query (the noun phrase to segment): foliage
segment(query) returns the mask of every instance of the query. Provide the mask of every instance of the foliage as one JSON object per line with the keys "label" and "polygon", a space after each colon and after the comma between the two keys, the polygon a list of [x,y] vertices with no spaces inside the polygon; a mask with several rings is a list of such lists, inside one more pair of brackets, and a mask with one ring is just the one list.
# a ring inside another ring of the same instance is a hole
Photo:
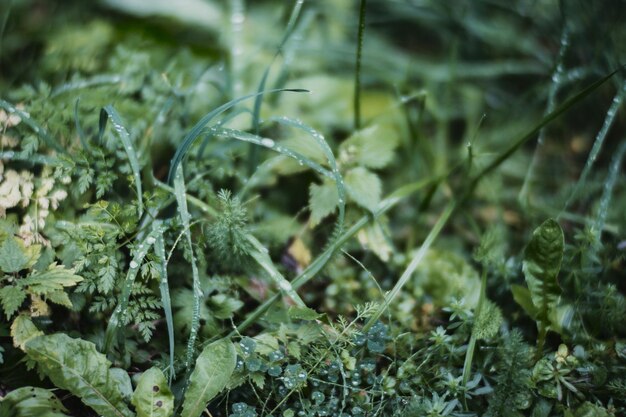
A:
{"label": "foliage", "polygon": [[626,321],[623,158],[625,154],[623,107],[626,89],[623,70],[626,15],[619,0],[540,2],[479,1],[453,5],[436,1],[186,1],[102,0],[97,2],[14,0],[0,6],[0,324],[0,412],[1,416],[213,417],[614,416],[626,414]]}

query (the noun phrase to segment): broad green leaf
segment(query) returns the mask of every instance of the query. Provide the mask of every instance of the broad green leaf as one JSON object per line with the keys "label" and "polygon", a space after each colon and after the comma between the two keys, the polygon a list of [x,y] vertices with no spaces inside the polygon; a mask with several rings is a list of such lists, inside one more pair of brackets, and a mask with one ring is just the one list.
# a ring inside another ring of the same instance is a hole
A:
{"label": "broad green leaf", "polygon": [[0,302],[2,305],[3,310],[7,318],[13,317],[13,315],[19,308],[24,301],[26,297],[26,293],[21,287],[12,285],[8,285],[0,289]]}
{"label": "broad green leaf", "polygon": [[339,196],[336,186],[331,181],[325,180],[321,185],[315,184],[311,184],[309,191],[310,198],[309,201],[309,205],[311,212],[311,225],[316,226],[323,219],[334,212],[339,203]]}
{"label": "broad green leaf", "polygon": [[533,232],[532,238],[525,251],[523,266],[523,270],[533,304],[537,310],[539,321],[547,322],[551,311],[556,308],[561,291],[557,281],[557,276],[559,272],[563,256],[564,244],[564,238],[562,230],[558,223],[553,219],[548,219]]}
{"label": "broad green leaf", "polygon": [[104,355],[97,351],[95,344],[83,340],[71,338],[64,334],[55,334],[33,338],[25,344],[25,350],[29,358],[36,362],[40,371],[50,379],[55,386],[68,391],[79,398],[86,405],[90,407],[103,417],[132,417],[136,415],[129,409],[124,401],[118,385],[118,378],[111,372],[111,364]]}
{"label": "broad green leaf", "polygon": [[61,402],[51,390],[35,387],[26,386],[16,389],[7,394],[4,398],[0,399],[0,416],[5,417],[67,417],[67,410]]}
{"label": "broad green leaf", "polygon": [[16,238],[11,237],[6,239],[0,247],[0,270],[5,273],[14,273],[26,268],[29,262],[29,258],[22,247],[20,247]]}
{"label": "broad green leaf", "polygon": [[43,332],[37,328],[28,316],[23,314],[15,318],[11,326],[11,337],[13,338],[13,342],[14,346],[23,350],[25,349],[25,344],[30,340],[36,337],[43,335]]}
{"label": "broad green leaf", "polygon": [[340,157],[343,162],[349,162],[368,168],[377,169],[385,167],[393,158],[395,149],[398,145],[398,140],[397,135],[392,129],[384,127],[380,125],[374,125],[356,132],[349,138],[341,144],[340,151]]}
{"label": "broad green leaf", "polygon": [[227,385],[236,365],[236,351],[234,346],[229,339],[222,339],[205,347],[201,354],[197,358],[195,367],[190,377],[189,384],[183,403],[181,417],[199,417],[205,408],[207,403],[223,390]]}
{"label": "broad green leaf", "polygon": [[173,414],[174,402],[174,396],[170,390],[163,372],[159,368],[153,367],[143,373],[140,377],[132,397],[132,403],[135,407],[138,417],[168,417]]}
{"label": "broad green leaf", "polygon": [[375,212],[378,204],[380,202],[382,190],[382,185],[379,177],[375,174],[362,167],[357,167],[347,172],[345,179],[348,195],[359,205],[372,212]]}

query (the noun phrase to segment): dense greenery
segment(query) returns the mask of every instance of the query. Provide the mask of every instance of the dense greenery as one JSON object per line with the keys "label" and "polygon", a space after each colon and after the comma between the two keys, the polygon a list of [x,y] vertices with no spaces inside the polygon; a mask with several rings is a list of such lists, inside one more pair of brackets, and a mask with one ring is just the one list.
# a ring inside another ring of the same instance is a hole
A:
{"label": "dense greenery", "polygon": [[626,6],[622,0],[468,1],[407,0],[219,1],[102,0],[98,1],[4,0],[0,6],[0,409],[1,417],[49,416],[160,417],[469,416],[600,417],[626,414],[626,185],[622,163],[626,152],[623,65],[626,60]]}

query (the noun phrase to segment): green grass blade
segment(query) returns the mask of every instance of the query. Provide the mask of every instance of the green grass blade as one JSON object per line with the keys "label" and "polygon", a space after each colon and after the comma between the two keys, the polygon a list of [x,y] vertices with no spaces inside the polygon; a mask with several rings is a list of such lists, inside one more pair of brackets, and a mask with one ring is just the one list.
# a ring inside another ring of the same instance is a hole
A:
{"label": "green grass blade", "polygon": [[275,143],[273,139],[266,138],[236,129],[212,128],[214,135],[227,137],[258,145],[275,151],[281,154],[294,159],[301,165],[305,165],[324,176],[335,179],[335,174],[309,158],[301,154],[283,146]]}
{"label": "green grass blade", "polygon": [[613,99],[601,128],[596,135],[593,145],[581,174],[576,184],[564,206],[563,211],[567,210],[567,209],[583,188],[605,140],[609,131],[615,120],[616,116],[626,94],[626,82],[622,82],[622,88],[618,92]]}
{"label": "green grass blade", "polygon": [[[168,378],[170,386],[174,377],[174,330],[172,310],[168,281],[167,268],[167,263],[165,251],[165,247],[163,233],[163,229],[159,228],[156,235],[156,239],[154,245],[155,249],[155,253],[159,261],[159,267],[161,278],[159,286],[161,297],[161,302],[164,312],[166,321],[169,346],[169,367]],[[157,220],[156,222],[161,222]]]}
{"label": "green grass blade", "polygon": [[50,96],[52,98],[56,97],[62,94],[80,89],[104,85],[117,84],[124,80],[121,75],[100,74],[90,78],[66,83],[59,86],[53,89]]}
{"label": "green grass blade", "polygon": [[367,0],[360,0],[358,33],[356,57],[355,72],[354,95],[353,103],[354,111],[354,126],[355,130],[359,130],[361,127],[361,98],[360,100],[361,85],[362,52],[365,28],[365,14],[367,6]]}
{"label": "green grass blade", "polygon": [[177,149],[174,156],[171,161],[170,168],[168,175],[168,183],[172,183],[173,179],[178,167],[186,155],[196,139],[203,133],[204,129],[213,119],[241,102],[259,95],[260,94],[283,92],[308,92],[308,90],[300,89],[276,89],[247,95],[230,101],[220,106],[203,116],[183,139],[181,144]]}
{"label": "green grass blade", "polygon": [[[125,151],[128,157],[133,174],[137,196],[139,218],[143,215],[142,187],[139,162],[128,132],[116,110],[110,105],[106,105],[101,111],[101,115],[100,120],[103,121],[103,115],[106,115],[110,119],[114,129],[122,142]],[[104,129],[106,126],[106,117],[104,123]],[[100,131],[103,132],[102,124]]]}
{"label": "green grass blade", "polygon": [[318,132],[314,129],[298,120],[286,117],[281,117],[277,118],[271,118],[270,121],[274,121],[284,125],[291,126],[304,131],[312,137],[318,144],[323,151],[327,159],[332,171],[337,188],[339,199],[339,214],[337,228],[340,232],[343,228],[345,213],[346,195],[345,184],[342,176],[338,168],[337,162],[333,153],[330,147],[322,134]]}
{"label": "green grass blade", "polygon": [[160,221],[153,223],[152,231],[139,244],[131,262],[120,294],[118,300],[117,305],[110,318],[105,333],[104,344],[103,348],[104,352],[108,352],[113,345],[115,338],[118,333],[119,329],[123,327],[127,314],[128,304],[132,290],[133,285],[140,269],[141,264],[150,249],[155,242],[159,235],[163,234],[163,227]]}
{"label": "green grass blade", "polygon": [[294,289],[292,285],[275,267],[266,249],[253,235],[247,235],[247,239],[252,246],[252,250],[250,251],[250,255],[257,263],[270,277],[278,286],[281,291],[288,296],[299,306],[306,307],[306,305]]}
{"label": "green grass blade", "polygon": [[[298,276],[291,283],[292,287],[296,290],[304,285],[316,276],[339,249],[352,238],[365,226],[372,220],[372,215],[365,215],[360,218],[349,228],[342,233]],[[403,186],[394,192],[387,198],[380,202],[375,218],[385,213],[398,204],[403,199],[416,192],[432,184],[441,180],[441,178],[432,178]],[[243,331],[256,322],[274,303],[280,299],[280,294],[275,294],[258,307],[241,323],[237,327],[229,336],[233,336]]]}
{"label": "green grass blade", "polygon": [[490,163],[485,167],[471,180],[467,195],[468,197],[475,187],[482,178],[497,168],[523,145],[537,134],[542,128],[588,96],[616,74],[620,70],[618,69],[594,82],[578,93],[564,102],[552,112],[547,115],[535,125],[532,129],[515,140],[507,149],[502,152]]}
{"label": "green grass blade", "polygon": [[364,332],[373,326],[386,310],[413,274],[432,245],[451,216],[457,207],[457,201],[452,199],[448,204],[429,233],[421,246],[391,291],[387,293],[383,302],[379,308],[368,320],[364,326]]}
{"label": "green grass blade", "polygon": [[48,146],[58,152],[66,153],[64,149],[55,138],[50,135],[41,125],[31,118],[31,116],[26,112],[19,109],[10,103],[0,98],[0,107],[9,113],[14,113],[18,115],[23,123],[32,129],[44,142]]}
{"label": "green grass blade", "polygon": [[193,251],[193,247],[190,229],[190,215],[187,207],[186,190],[184,180],[182,165],[178,165],[176,173],[174,177],[174,191],[178,207],[178,212],[182,223],[183,231],[191,258],[190,259],[192,269],[193,291],[193,311],[190,328],[190,336],[188,342],[185,360],[185,367],[188,371],[192,363],[197,335],[200,323],[200,306],[202,295],[202,291],[200,284],[198,269]]}
{"label": "green grass blade", "polygon": [[[283,37],[272,59],[264,72],[256,92],[260,94],[255,99],[253,110],[253,127],[254,133],[258,135],[260,132],[260,113],[264,95],[263,92],[265,90],[270,71],[277,57],[280,55],[285,44],[291,36],[295,28],[295,24],[298,19],[304,0],[296,0],[295,4],[293,8]],[[251,145],[249,152],[248,169],[250,175],[258,164],[258,148]]]}

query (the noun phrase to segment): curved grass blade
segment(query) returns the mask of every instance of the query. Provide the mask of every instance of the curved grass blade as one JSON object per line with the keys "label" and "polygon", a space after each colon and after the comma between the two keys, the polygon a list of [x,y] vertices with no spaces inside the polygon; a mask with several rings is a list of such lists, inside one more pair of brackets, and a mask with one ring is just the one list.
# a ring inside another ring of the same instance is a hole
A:
{"label": "curved grass blade", "polygon": [[[600,200],[597,216],[593,225],[593,229],[596,234],[596,237],[600,242],[602,230],[605,228],[605,224],[608,211],[614,188],[617,181],[620,170],[620,167],[626,154],[626,140],[625,138],[615,153],[610,165],[602,196]],[[598,250],[594,248],[590,248],[591,251]]]}
{"label": "curved grass blade", "polygon": [[49,134],[42,126],[32,119],[28,113],[19,109],[10,103],[0,98],[0,107],[9,113],[15,113],[20,117],[21,121],[33,130],[46,144],[48,146],[58,152],[66,153],[65,152],[64,148],[58,143],[56,139]]}
{"label": "curved grass blade", "polygon": [[219,115],[233,107],[239,103],[246,100],[257,96],[261,94],[283,92],[309,92],[308,90],[300,89],[274,89],[258,93],[250,94],[230,101],[220,106],[203,116],[183,139],[182,143],[177,149],[175,154],[171,161],[170,168],[168,175],[168,183],[171,184],[177,171],[178,167],[197,138],[202,134],[205,127],[212,120]]}
{"label": "curved grass blade", "polygon": [[323,151],[331,168],[337,188],[339,199],[339,214],[337,228],[340,232],[343,228],[345,214],[346,193],[344,180],[338,168],[336,160],[332,151],[325,139],[324,136],[311,127],[298,120],[287,117],[280,117],[278,118],[271,118],[270,121],[274,121],[284,125],[291,126],[304,131],[312,137],[318,144]]}
{"label": "curved grass blade", "polygon": [[165,315],[168,335],[169,349],[169,366],[168,379],[170,386],[174,377],[174,328],[170,294],[169,291],[167,269],[167,262],[165,252],[165,247],[163,233],[163,229],[159,228],[156,233],[156,239],[154,243],[155,253],[159,261],[159,269],[161,277],[159,286],[161,297],[161,302]]}
{"label": "curved grass blade", "polygon": [[247,240],[251,243],[253,250],[250,251],[250,256],[267,272],[270,277],[279,287],[281,291],[288,296],[300,307],[306,307],[306,305],[294,289],[290,282],[277,270],[263,245],[252,235],[247,235]]}
{"label": "curved grass blade", "polygon": [[110,119],[114,129],[122,142],[123,146],[128,157],[133,174],[137,196],[139,217],[143,215],[142,187],[139,162],[130,138],[129,134],[116,110],[110,104],[101,109],[100,118],[100,132],[99,136],[101,137],[106,126],[107,117]]}
{"label": "curved grass blade", "polygon": [[582,189],[602,147],[605,139],[616,117],[616,116],[626,94],[626,82],[623,82],[621,90],[615,95],[609,108],[602,126],[595,138],[593,145],[581,174],[576,184],[562,210],[565,211],[573,201],[579,194]]}
{"label": "curved grass blade", "polygon": [[119,75],[114,75],[102,74],[86,79],[75,81],[69,82],[61,85],[53,89],[50,96],[52,98],[67,92],[72,91],[79,89],[87,88],[96,86],[113,84],[117,84],[123,81],[123,77]]}
{"label": "curved grass blade", "polygon": [[152,230],[138,246],[135,254],[129,265],[129,269],[120,294],[117,305],[110,318],[105,332],[104,345],[103,349],[106,352],[110,351],[119,329],[123,327],[126,320],[128,304],[133,285],[140,268],[140,266],[152,245],[156,242],[157,238],[163,234],[163,226],[161,220],[157,220],[153,223]]}
{"label": "curved grass blade", "polygon": [[266,138],[236,129],[215,128],[211,128],[215,136],[223,136],[262,146],[275,151],[296,160],[299,164],[307,166],[324,176],[334,179],[335,178],[335,174],[309,158],[301,154],[283,146],[275,143],[273,139]]}
{"label": "curved grass blade", "polygon": [[[553,112],[556,102],[557,95],[564,79],[564,68],[563,61],[569,45],[569,31],[566,24],[562,31],[559,50],[555,68],[551,78],[552,82],[550,85],[545,113],[546,115]],[[539,153],[545,140],[546,131],[543,127],[539,132],[536,146],[521,189],[518,198],[522,203],[526,203],[530,186],[538,160]]]}
{"label": "curved grass blade", "polygon": [[197,335],[199,327],[201,298],[203,294],[201,290],[198,270],[193,250],[190,228],[190,217],[187,206],[186,191],[183,174],[182,165],[178,165],[176,173],[174,177],[174,192],[178,207],[178,212],[181,220],[184,233],[190,255],[190,260],[192,268],[193,292],[193,311],[190,329],[190,336],[188,341],[187,350],[185,361],[185,368],[188,369],[192,362]]}
{"label": "curved grass blade", "polygon": [[[260,115],[263,98],[263,92],[265,89],[268,77],[271,69],[276,59],[282,52],[283,47],[294,32],[296,22],[297,22],[304,0],[297,0],[292,11],[283,37],[272,59],[264,72],[257,91],[259,94],[255,99],[253,110],[253,127],[254,133],[258,135],[260,132]],[[258,148],[251,146],[250,151],[248,165],[249,174],[251,174],[258,164]]]}
{"label": "curved grass blade", "polygon": [[622,69],[620,68],[601,78],[591,84],[564,102],[556,109],[541,119],[532,129],[515,140],[506,150],[502,152],[490,163],[479,172],[470,182],[465,198],[471,194],[478,183],[484,176],[490,173],[497,168],[523,145],[537,134],[542,128],[565,112],[588,96]]}

